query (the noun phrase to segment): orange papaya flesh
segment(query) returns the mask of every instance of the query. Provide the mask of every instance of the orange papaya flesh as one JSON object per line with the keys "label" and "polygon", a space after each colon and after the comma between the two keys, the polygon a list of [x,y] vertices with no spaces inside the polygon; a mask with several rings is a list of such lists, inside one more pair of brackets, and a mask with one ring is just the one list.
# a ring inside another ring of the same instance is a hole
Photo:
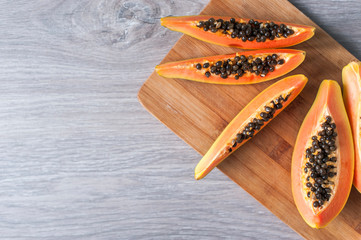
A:
{"label": "orange papaya flesh", "polygon": [[197,58],[174,62],[167,63],[156,66],[156,72],[163,77],[172,78],[179,78],[201,82],[219,84],[236,85],[257,83],[270,80],[286,74],[298,67],[305,59],[305,51],[286,49],[270,49],[268,50],[258,50],[242,52],[238,52],[233,54],[212,56],[208,57]]}
{"label": "orange papaya flesh", "polygon": [[291,176],[292,180],[292,190],[294,199],[296,206],[306,223],[313,228],[320,228],[324,227],[340,213],[347,201],[352,185],[354,165],[354,154],[351,129],[346,112],[342,97],[340,85],[335,81],[329,80],[324,80],[321,84],[316,98],[302,124],[297,137],[292,158]]}
{"label": "orange papaya flesh", "polygon": [[267,88],[258,95],[249,103],[235,117],[227,126],[219,136],[208,151],[200,161],[195,169],[195,179],[199,180],[204,177],[214,168],[237,149],[248,141],[264,127],[274,118],[287,106],[291,103],[302,90],[307,82],[307,78],[303,75],[295,75],[283,79],[275,83]]}
{"label": "orange papaya flesh", "polygon": [[[203,41],[219,45],[231,47],[236,47],[246,49],[254,49],[277,48],[292,46],[298,44],[311,38],[314,34],[315,28],[310,26],[301,25],[289,23],[275,22],[264,20],[253,20],[228,17],[212,16],[198,15],[196,16],[165,17],[161,19],[161,25],[171,30],[181,32],[188,35]],[[209,26],[203,26],[207,21]],[[206,32],[204,27],[206,27]],[[273,30],[277,32],[272,32]]]}
{"label": "orange papaya flesh", "polygon": [[353,183],[357,190],[361,193],[361,144],[360,140],[361,134],[361,99],[361,72],[360,70],[361,66],[361,62],[352,62],[344,67],[342,74],[343,90],[343,96],[346,108],[351,125],[353,135],[355,155],[355,165],[354,178]]}

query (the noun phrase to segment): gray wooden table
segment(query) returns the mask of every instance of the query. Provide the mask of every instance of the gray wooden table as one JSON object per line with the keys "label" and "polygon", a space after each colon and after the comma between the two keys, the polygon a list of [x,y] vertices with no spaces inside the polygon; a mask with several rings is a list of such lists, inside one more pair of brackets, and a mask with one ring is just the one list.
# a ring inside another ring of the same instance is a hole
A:
{"label": "gray wooden table", "polygon": [[[0,92],[0,238],[5,239],[221,239],[300,239],[298,235],[240,188],[216,169],[203,181],[194,181],[193,170],[200,157],[197,153],[154,118],[138,102],[136,96],[141,85],[181,35],[161,27],[158,19],[163,16],[196,14],[207,4],[207,0],[61,0],[10,1],[0,0],[0,79],[1,83]],[[357,57],[361,59],[361,8],[359,0],[348,1],[312,0],[293,0],[292,2],[327,31]]]}

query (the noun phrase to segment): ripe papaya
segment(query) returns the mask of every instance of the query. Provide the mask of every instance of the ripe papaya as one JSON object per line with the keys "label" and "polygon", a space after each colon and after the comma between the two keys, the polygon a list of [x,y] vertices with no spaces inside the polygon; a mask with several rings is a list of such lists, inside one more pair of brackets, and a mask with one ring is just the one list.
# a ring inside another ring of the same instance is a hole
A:
{"label": "ripe papaya", "polygon": [[261,82],[273,79],[284,75],[298,67],[305,59],[305,51],[286,49],[270,49],[268,50],[259,50],[243,52],[239,52],[227,55],[221,55],[191,59],[180,61],[167,63],[156,66],[156,72],[163,77],[172,78],[179,78],[208,83],[236,85],[241,84],[249,84]]}
{"label": "ripe papaya", "polygon": [[245,106],[227,126],[216,140],[211,147],[198,164],[195,169],[195,179],[200,179],[204,177],[214,168],[238,148],[247,142],[283,110],[287,106],[291,103],[302,90],[307,82],[308,79],[303,75],[294,75],[274,83],[259,94],[249,103]]}
{"label": "ripe papaya", "polygon": [[315,28],[310,26],[301,25],[289,23],[276,22],[264,20],[244,19],[228,17],[213,16],[197,15],[199,16],[161,17],[161,25],[174,31],[178,31],[203,41],[219,45],[231,47],[236,47],[246,49],[254,49],[277,48],[292,46],[298,44],[311,38],[314,34]]}
{"label": "ripe papaya", "polygon": [[315,100],[304,120],[300,128],[296,141],[292,158],[291,174],[293,195],[296,206],[306,223],[313,228],[320,228],[324,227],[338,215],[345,205],[351,190],[352,184],[354,165],[354,153],[351,129],[342,97],[340,85],[335,81],[329,80],[324,80],[321,84]]}
{"label": "ripe papaya", "polygon": [[352,62],[344,67],[342,74],[343,90],[343,95],[346,108],[351,125],[353,133],[354,146],[355,152],[355,165],[354,178],[353,183],[357,190],[361,193],[361,150],[360,133],[361,123],[360,119],[361,109],[361,73],[360,69],[361,65],[361,62]]}

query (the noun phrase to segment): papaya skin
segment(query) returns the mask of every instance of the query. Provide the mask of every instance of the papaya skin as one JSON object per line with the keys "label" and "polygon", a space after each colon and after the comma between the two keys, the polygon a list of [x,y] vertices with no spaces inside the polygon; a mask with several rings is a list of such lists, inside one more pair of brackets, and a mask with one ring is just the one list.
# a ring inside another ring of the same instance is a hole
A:
{"label": "papaya skin", "polygon": [[[305,76],[300,74],[301,75],[296,75],[285,78],[275,83],[267,88],[259,94],[249,103],[245,106],[227,126],[219,136],[195,168],[195,179],[198,180],[204,177],[213,169],[237,149],[251,139],[251,138],[246,139],[231,150],[233,152],[225,152],[224,150],[227,145],[243,127],[249,123],[250,119],[253,119],[255,113],[261,109],[263,112],[264,106],[282,94],[289,94],[288,100],[283,103],[283,107],[275,112],[273,119],[286,107],[293,101],[302,90],[306,84],[308,80]],[[262,130],[271,120],[267,121],[255,134]]]}
{"label": "papaya skin", "polygon": [[361,99],[361,74],[360,70],[361,66],[361,62],[352,62],[344,67],[342,74],[343,90],[343,94],[345,105],[351,125],[352,130],[353,134],[355,153],[355,167],[353,184],[357,190],[361,193],[361,162],[360,129]]}
{"label": "papaya skin", "polygon": [[[207,57],[197,58],[167,63],[156,66],[156,72],[161,76],[168,78],[178,78],[207,83],[230,85],[252,84],[267,81],[285,75],[296,68],[304,61],[306,53],[304,51],[288,49],[270,49],[268,50],[259,50],[242,52],[225,55],[219,55]],[[222,61],[229,59],[233,59],[234,57],[243,55],[247,56],[251,55],[255,57],[260,57],[269,55],[276,54],[285,59],[285,63],[282,65],[277,65],[275,71],[267,73],[265,77],[255,75],[248,72],[237,80],[232,75],[225,79],[221,78],[221,76],[212,74],[208,79],[205,75],[205,69],[199,70],[195,68],[195,64],[205,62],[214,63],[221,60]]]}
{"label": "papaya skin", "polygon": [[[196,23],[200,21],[205,21],[211,18],[228,20],[229,21],[231,17],[212,16],[200,15],[190,16],[168,17],[161,18],[161,25],[171,30],[176,31],[183,33],[200,40],[206,42],[223,46],[231,47],[235,47],[245,49],[254,49],[277,48],[287,47],[295,45],[305,41],[313,37],[315,31],[314,27],[289,23],[283,23],[295,30],[295,34],[290,36],[287,38],[277,38],[274,40],[270,40],[268,39],[264,42],[248,41],[244,42],[240,39],[231,37],[220,33],[212,33],[209,31],[205,31],[197,27]],[[250,19],[245,19],[235,18],[236,21],[247,21]],[[268,22],[270,21],[254,19],[255,21],[264,22]],[[273,22],[277,24],[281,24],[283,22]]]}
{"label": "papaya skin", "polygon": [[[292,192],[296,206],[302,217],[309,226],[313,228],[323,228],[333,220],[341,211],[345,205],[351,190],[354,167],[354,155],[352,135],[351,129],[342,97],[340,85],[335,81],[329,80],[324,80],[321,84],[315,100],[304,120],[300,128],[296,141],[292,158],[291,176],[292,182]],[[322,209],[316,212],[312,210],[309,204],[311,200],[306,197],[302,189],[304,183],[301,179],[303,170],[303,164],[307,143],[312,136],[315,130],[319,127],[320,121],[325,114],[330,115],[336,125],[337,135],[337,150],[338,158],[337,177],[334,186],[334,191],[327,205]]]}

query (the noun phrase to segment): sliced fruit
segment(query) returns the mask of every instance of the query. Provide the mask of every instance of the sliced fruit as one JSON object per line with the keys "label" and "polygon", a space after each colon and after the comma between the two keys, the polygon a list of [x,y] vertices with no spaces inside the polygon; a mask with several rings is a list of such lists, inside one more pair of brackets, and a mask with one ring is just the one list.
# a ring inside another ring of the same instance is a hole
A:
{"label": "sliced fruit", "polygon": [[161,19],[161,25],[170,29],[171,30],[181,32],[203,41],[215,44],[231,47],[236,47],[246,49],[278,48],[292,46],[298,44],[311,38],[314,34],[315,29],[314,27],[289,23],[275,22],[264,20],[242,19],[229,17],[211,16],[199,15],[197,16],[166,17]]}
{"label": "sliced fruit", "polygon": [[180,78],[202,82],[220,84],[238,85],[239,84],[249,84],[261,82],[273,79],[284,75],[298,67],[305,59],[305,51],[286,49],[270,49],[268,50],[259,50],[235,53],[236,54],[222,55],[191,59],[180,61],[167,63],[156,66],[156,72],[163,77],[172,78]]}
{"label": "sliced fruit", "polygon": [[357,190],[361,193],[361,144],[360,140],[361,132],[360,133],[361,127],[361,71],[360,73],[361,62],[352,62],[345,67],[344,68],[342,73],[343,89],[343,97],[353,133],[354,146],[355,154],[355,165],[354,178],[353,183]]}
{"label": "sliced fruit", "polygon": [[324,227],[333,219],[338,215],[343,208],[348,198],[352,186],[352,182],[354,166],[354,154],[351,129],[346,112],[342,97],[340,86],[336,81],[328,80],[324,80],[321,84],[316,98],[311,108],[305,118],[302,124],[297,137],[292,158],[291,177],[292,175],[292,190],[295,203],[301,215],[308,225],[314,228],[320,228]]}
{"label": "sliced fruit", "polygon": [[204,177],[214,168],[237,149],[248,141],[264,127],[269,122],[279,114],[285,107],[289,105],[302,90],[307,82],[307,78],[303,75],[295,75],[286,78],[275,83],[267,88],[258,95],[247,105],[240,112],[228,125],[223,131],[195,168],[195,179],[200,179]]}

